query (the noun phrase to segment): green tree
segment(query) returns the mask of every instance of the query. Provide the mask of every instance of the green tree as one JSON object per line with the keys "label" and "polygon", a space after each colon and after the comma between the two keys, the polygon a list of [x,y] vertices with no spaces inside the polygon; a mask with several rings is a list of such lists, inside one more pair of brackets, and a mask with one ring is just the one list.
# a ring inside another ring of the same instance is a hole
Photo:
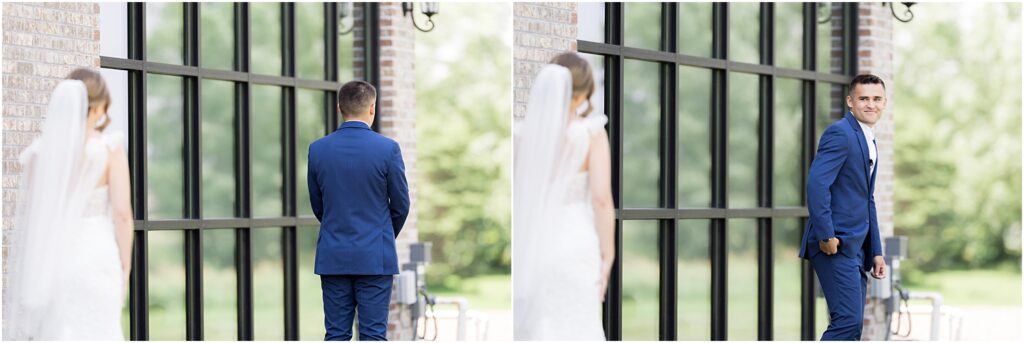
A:
{"label": "green tree", "polygon": [[895,232],[910,237],[910,265],[926,271],[948,268],[986,267],[1004,263],[1014,265],[1019,272],[1021,217],[1021,40],[1020,4],[934,4],[915,7],[915,19],[912,23],[895,25],[895,81],[891,103],[895,122]]}
{"label": "green tree", "polygon": [[433,242],[434,263],[428,275],[445,277],[441,282],[450,287],[462,277],[491,273],[509,273],[511,260],[510,246],[511,198],[510,176],[511,160],[511,7],[507,4],[452,4],[442,5],[442,14],[436,17],[437,27],[430,33],[416,33],[417,133],[418,192],[417,199],[420,240]]}

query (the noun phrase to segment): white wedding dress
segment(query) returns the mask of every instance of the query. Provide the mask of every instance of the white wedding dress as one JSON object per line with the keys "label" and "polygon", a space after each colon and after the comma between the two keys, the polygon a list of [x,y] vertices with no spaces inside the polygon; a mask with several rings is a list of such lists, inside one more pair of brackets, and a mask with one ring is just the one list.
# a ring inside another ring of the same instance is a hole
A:
{"label": "white wedding dress", "polygon": [[[75,286],[58,295],[62,310],[58,311],[62,324],[54,328],[55,340],[123,340],[121,324],[121,314],[125,283],[124,283],[112,216],[108,185],[92,189],[89,195],[81,223],[72,240],[79,242],[70,253],[74,258],[68,259],[66,282]],[[86,144],[86,180],[92,180],[94,185],[106,169],[109,152],[121,139],[117,133],[91,139]]]}
{"label": "white wedding dress", "polygon": [[[47,135],[45,126],[43,136],[23,151],[19,158],[23,170],[19,209],[12,241],[12,253],[4,298],[4,340],[122,340],[121,315],[125,287],[112,215],[112,208],[107,185],[97,186],[107,168],[110,152],[122,144],[123,135],[117,132],[85,139],[72,128],[62,127],[69,136],[64,142]],[[64,174],[55,173],[54,162],[63,158],[72,162],[63,164]],[[59,86],[52,101],[60,101]],[[64,181],[49,179],[59,174]],[[62,101],[75,101],[76,96],[63,94],[72,98]],[[61,119],[73,116],[64,112]]]}
{"label": "white wedding dress", "polygon": [[[601,265],[600,249],[588,181],[588,173],[582,170],[588,154],[591,135],[603,130],[608,117],[597,113],[559,123],[568,111],[568,90],[562,84],[570,81],[564,67],[550,65],[539,74],[531,94],[528,116],[545,116],[540,127],[529,128],[530,123],[524,123],[523,133],[517,132],[515,213],[513,249],[514,311],[514,340],[605,340],[602,322],[602,302],[600,289]],[[552,149],[550,157],[543,155]]]}

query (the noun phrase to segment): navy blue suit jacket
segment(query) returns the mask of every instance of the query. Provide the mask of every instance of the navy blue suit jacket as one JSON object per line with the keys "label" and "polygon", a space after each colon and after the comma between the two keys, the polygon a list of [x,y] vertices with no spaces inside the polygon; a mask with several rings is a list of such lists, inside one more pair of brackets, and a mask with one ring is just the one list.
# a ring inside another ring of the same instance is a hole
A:
{"label": "navy blue suit jacket", "polygon": [[307,181],[312,209],[321,224],[317,245],[314,272],[319,275],[385,275],[399,273],[395,241],[406,220],[410,205],[407,182],[400,147],[396,142],[373,131],[363,122],[347,121],[334,132],[312,143],[309,149]]}
{"label": "navy blue suit jacket", "polygon": [[840,239],[839,253],[851,258],[856,256],[858,249],[863,249],[863,269],[870,270],[873,266],[873,257],[882,255],[876,208],[873,195],[877,162],[869,166],[869,149],[862,130],[856,119],[848,112],[843,118],[830,125],[822,135],[807,178],[807,204],[810,218],[806,227],[801,246],[800,257],[808,259],[821,252],[818,244],[820,240],[836,237]]}

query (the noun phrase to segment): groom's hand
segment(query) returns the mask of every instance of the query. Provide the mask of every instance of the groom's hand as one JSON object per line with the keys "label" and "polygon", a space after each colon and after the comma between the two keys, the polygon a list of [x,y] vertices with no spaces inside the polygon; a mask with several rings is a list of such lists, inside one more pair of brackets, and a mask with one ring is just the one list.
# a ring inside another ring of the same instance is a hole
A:
{"label": "groom's hand", "polygon": [[874,265],[873,269],[871,273],[872,277],[877,279],[881,279],[885,278],[886,274],[886,264],[883,256],[874,256]]}
{"label": "groom's hand", "polygon": [[819,247],[821,251],[830,256],[836,254],[838,250],[839,240],[836,236],[826,241],[819,241]]}

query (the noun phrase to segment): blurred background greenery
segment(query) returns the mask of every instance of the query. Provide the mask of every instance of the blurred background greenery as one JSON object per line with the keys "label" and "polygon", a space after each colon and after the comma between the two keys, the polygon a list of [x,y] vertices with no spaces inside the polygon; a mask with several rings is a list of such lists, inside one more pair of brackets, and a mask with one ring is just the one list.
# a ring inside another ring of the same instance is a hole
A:
{"label": "blurred background greenery", "polygon": [[896,75],[891,106],[895,121],[895,229],[897,234],[909,236],[910,258],[905,265],[910,282],[924,281],[923,274],[943,270],[994,269],[1019,274],[1021,265],[1021,9],[1019,3],[957,4],[921,4],[914,7],[915,19],[910,23],[894,26],[894,67]]}
{"label": "blurred background greenery", "polygon": [[433,262],[427,270],[427,282],[432,294],[466,296],[473,308],[511,309],[511,234],[511,50],[512,28],[510,4],[443,3],[435,30],[427,33],[416,32],[416,86],[418,190],[417,204],[420,241],[433,243]]}

